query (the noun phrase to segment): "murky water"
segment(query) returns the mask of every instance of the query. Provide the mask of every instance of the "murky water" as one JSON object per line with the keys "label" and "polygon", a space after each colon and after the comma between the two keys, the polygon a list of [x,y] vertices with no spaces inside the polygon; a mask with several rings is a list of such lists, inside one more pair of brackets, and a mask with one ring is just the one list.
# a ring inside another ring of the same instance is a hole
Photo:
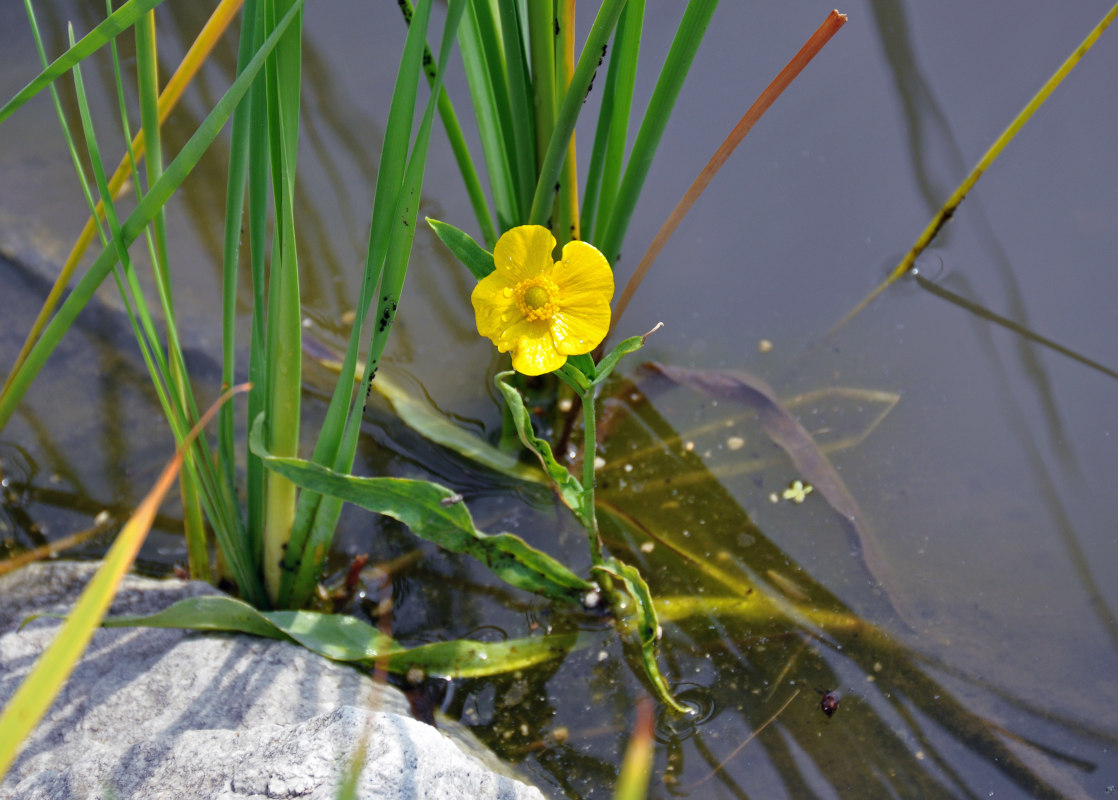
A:
{"label": "murky water", "polygon": [[[652,797],[1103,797],[1118,784],[1118,532],[1117,385],[1112,377],[944,297],[946,291],[1111,369],[1118,368],[1118,108],[1113,101],[1118,32],[1105,36],[979,184],[920,265],[939,293],[906,280],[833,335],[827,333],[885,275],[973,162],[1108,8],[1108,3],[878,2],[843,6],[851,21],[752,132],[672,239],[620,325],[627,336],[665,322],[641,356],[689,368],[748,371],[764,379],[820,444],[863,514],[856,532],[817,490],[800,505],[782,494],[801,475],[745,406],[658,384],[633,364],[608,395],[601,496],[610,548],[641,566],[658,596],[691,599],[665,627],[663,665],[684,696],[704,712],[700,725],[661,716]],[[99,507],[125,509],[142,494],[170,444],[110,292],[67,341],[0,440],[12,492],[0,513],[5,547],[22,549],[82,528]],[[402,28],[393,4],[309,12],[301,216],[306,312],[321,339],[336,342],[358,280],[377,156]],[[642,687],[615,635],[600,626],[587,647],[539,673],[454,685],[442,701],[558,797],[608,797]],[[667,133],[617,270],[623,280],[675,202],[750,102],[830,10],[830,5],[722,3]],[[84,216],[51,107],[45,96],[0,127],[0,368],[10,363],[44,289],[36,277],[60,262]],[[468,275],[421,229],[391,351],[395,366],[464,427],[494,436],[501,418],[488,381],[498,359],[473,329]],[[380,406],[370,413],[360,467],[372,473],[430,476],[462,491],[482,529],[514,531],[585,569],[583,536],[547,493],[496,480],[420,439]],[[394,583],[396,635],[406,640],[525,634],[531,627],[590,625],[495,584],[479,567],[423,548],[424,557]],[[218,382],[218,270],[224,158],[220,143],[170,210],[180,318],[201,385]],[[422,212],[469,228],[470,212],[444,140],[434,141]],[[34,56],[18,4],[0,7],[0,97],[8,98],[33,75]],[[347,511],[338,551],[389,559],[416,548],[407,532]],[[233,54],[221,48],[174,120],[188,132],[228,82]],[[174,0],[161,16],[160,56],[170,69],[206,12]],[[143,555],[153,569],[184,559],[172,501]],[[661,59],[679,15],[678,4],[650,3],[645,62]],[[79,4],[50,4],[48,47],[59,48],[67,19],[86,30],[96,14]],[[885,581],[851,543],[859,533],[877,544]],[[822,692],[837,692],[839,707],[829,718],[821,708]],[[451,92],[465,103],[464,79],[452,73]],[[329,386],[324,374],[308,381],[312,396]],[[103,68],[93,86],[107,93]]]}

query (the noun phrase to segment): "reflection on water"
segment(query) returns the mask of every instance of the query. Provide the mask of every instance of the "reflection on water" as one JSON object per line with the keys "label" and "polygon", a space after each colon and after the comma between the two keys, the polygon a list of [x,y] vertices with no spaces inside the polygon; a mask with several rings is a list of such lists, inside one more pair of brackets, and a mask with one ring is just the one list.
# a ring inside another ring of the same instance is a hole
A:
{"label": "reflection on water", "polygon": [[[610,549],[642,567],[660,601],[664,667],[681,696],[703,711],[697,719],[660,716],[652,797],[1098,797],[1118,782],[1115,589],[1115,385],[1118,274],[1092,266],[1113,263],[1118,246],[1116,111],[1109,98],[1118,49],[1104,41],[967,200],[936,246],[948,273],[935,285],[990,313],[979,317],[928,292],[898,287],[827,343],[805,350],[879,278],[875,265],[905,246],[996,133],[1103,11],[1102,7],[873,0],[846,9],[851,23],[758,126],[667,249],[626,317],[640,331],[664,320],[647,353],[664,364],[760,373],[827,457],[875,531],[894,577],[884,594],[852,549],[847,525],[818,488],[799,505],[781,497],[789,482],[805,479],[750,409],[676,389],[649,396],[635,368],[604,397],[601,512]],[[538,671],[424,689],[559,797],[608,797],[643,688],[635,662],[606,619],[554,608],[499,584],[469,559],[443,556],[391,522],[346,512],[332,566],[343,571],[356,552],[396,566],[387,577],[369,578],[356,612],[376,617],[391,600],[393,632],[404,643],[580,629],[580,648]],[[143,492],[171,444],[110,291],[54,357],[2,442],[4,547],[18,551],[85,527],[102,507],[121,513]],[[396,12],[358,4],[332,15],[309,14],[299,233],[307,313],[327,329],[342,328],[361,262],[375,165],[400,29]],[[641,205],[626,250],[638,253],[737,116],[829,7],[723,3]],[[0,369],[15,352],[43,291],[42,280],[83,220],[61,147],[40,133],[56,126],[47,107],[26,109],[0,128],[0,175],[19,192],[0,191],[0,249],[20,263],[0,265]],[[462,428],[496,440],[501,420],[485,375],[498,361],[472,329],[468,277],[422,229],[391,355],[411,376],[406,383]],[[482,530],[510,530],[586,571],[585,537],[547,491],[488,473],[424,440],[378,401],[371,403],[358,463],[366,473],[432,477],[462,493]],[[216,391],[218,255],[226,157],[221,139],[170,212],[177,294],[201,390]],[[177,148],[230,79],[234,49],[223,47],[174,117],[167,142]],[[441,141],[435,143],[425,212],[467,225],[470,210]],[[172,0],[159,15],[164,74],[172,68],[206,10]],[[175,507],[169,503],[144,557],[165,566],[183,558]],[[88,28],[99,13],[88,4],[53,4],[46,10],[56,50],[71,16]],[[647,35],[648,58],[656,59],[676,20],[660,8]],[[23,63],[0,74],[6,97],[31,76]],[[1023,333],[1033,330],[1102,368],[1093,369]],[[306,413],[315,415],[328,378],[313,374]],[[0,37],[22,25],[14,5],[0,9]],[[830,717],[820,705],[829,691],[841,699]],[[450,91],[465,99],[462,77],[451,75]],[[103,63],[97,93],[110,96]]]}

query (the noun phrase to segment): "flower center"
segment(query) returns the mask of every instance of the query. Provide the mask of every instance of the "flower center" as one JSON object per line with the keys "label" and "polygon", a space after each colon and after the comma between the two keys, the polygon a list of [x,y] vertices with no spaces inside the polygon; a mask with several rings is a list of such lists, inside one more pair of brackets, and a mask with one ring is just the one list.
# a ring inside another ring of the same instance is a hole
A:
{"label": "flower center", "polygon": [[553,281],[545,277],[535,277],[523,280],[515,288],[515,298],[518,309],[528,321],[548,320],[558,312],[558,288]]}

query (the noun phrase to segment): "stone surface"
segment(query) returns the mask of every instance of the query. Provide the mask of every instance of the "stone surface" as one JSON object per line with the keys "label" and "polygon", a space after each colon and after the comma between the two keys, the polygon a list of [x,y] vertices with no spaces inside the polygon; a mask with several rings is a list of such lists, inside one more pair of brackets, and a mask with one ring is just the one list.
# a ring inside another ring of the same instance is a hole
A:
{"label": "stone surface", "polygon": [[[503,769],[464,728],[448,723],[439,730],[410,718],[404,695],[347,666],[333,663],[288,643],[241,636],[149,629],[98,630],[80,664],[0,787],[0,798],[56,799],[97,797],[138,798],[331,798],[361,739],[368,744],[359,797],[389,800],[522,799],[543,800],[540,791],[495,770]],[[97,565],[53,563],[33,565],[0,579],[0,702],[5,704],[58,629],[58,619],[39,618],[17,632],[20,621],[38,611],[67,611]],[[110,613],[151,613],[181,598],[215,591],[205,584],[128,577]]]}

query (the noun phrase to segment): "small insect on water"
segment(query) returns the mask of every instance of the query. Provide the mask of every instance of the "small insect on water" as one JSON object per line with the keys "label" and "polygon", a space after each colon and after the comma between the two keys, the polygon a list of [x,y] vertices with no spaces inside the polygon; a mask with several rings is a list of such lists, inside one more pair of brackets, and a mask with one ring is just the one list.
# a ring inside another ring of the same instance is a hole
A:
{"label": "small insect on water", "polygon": [[830,691],[816,688],[821,695],[820,708],[825,715],[829,718],[839,709],[840,698],[835,691]]}

